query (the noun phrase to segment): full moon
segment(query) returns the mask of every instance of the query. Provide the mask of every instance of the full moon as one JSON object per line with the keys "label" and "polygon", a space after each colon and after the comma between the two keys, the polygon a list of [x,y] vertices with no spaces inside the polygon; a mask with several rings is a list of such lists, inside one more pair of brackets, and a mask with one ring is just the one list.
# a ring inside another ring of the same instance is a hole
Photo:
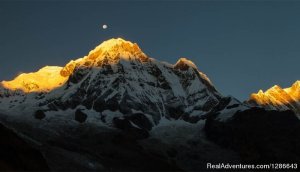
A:
{"label": "full moon", "polygon": [[102,27],[103,29],[107,29],[108,27],[105,23]]}

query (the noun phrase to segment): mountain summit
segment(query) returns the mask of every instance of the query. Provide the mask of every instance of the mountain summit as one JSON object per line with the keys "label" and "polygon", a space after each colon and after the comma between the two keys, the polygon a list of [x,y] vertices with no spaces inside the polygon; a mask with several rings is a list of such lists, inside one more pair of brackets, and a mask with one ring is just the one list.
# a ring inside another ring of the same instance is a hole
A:
{"label": "mountain summit", "polygon": [[90,51],[88,55],[82,58],[78,59],[74,61],[73,60],[68,63],[63,69],[61,72],[62,77],[63,76],[69,76],[73,71],[75,67],[75,66],[96,67],[102,66],[104,64],[115,64],[122,60],[130,61],[135,60],[143,62],[147,61],[147,57],[142,51],[136,43],[132,43],[129,41],[123,40],[125,39],[117,38],[118,39],[113,38],[102,43],[94,49]]}

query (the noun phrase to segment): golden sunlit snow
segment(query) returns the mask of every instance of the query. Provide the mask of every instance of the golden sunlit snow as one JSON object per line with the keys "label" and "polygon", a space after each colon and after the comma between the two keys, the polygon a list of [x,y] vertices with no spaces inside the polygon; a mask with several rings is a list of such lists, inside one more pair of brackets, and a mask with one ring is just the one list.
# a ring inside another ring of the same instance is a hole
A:
{"label": "golden sunlit snow", "polygon": [[120,38],[114,39],[115,38],[105,41],[94,49],[95,50],[90,51],[88,55],[82,58],[80,58],[74,61],[70,61],[65,67],[51,66],[47,66],[43,68],[36,72],[30,73],[24,73],[19,75],[11,81],[2,81],[1,83],[3,87],[11,90],[21,90],[25,92],[48,92],[64,84],[72,73],[75,67],[85,66],[83,67],[95,67],[100,66],[104,59],[106,59],[112,64],[117,63],[121,58],[124,60],[128,60],[131,58],[137,58],[141,61],[147,61],[148,57],[144,54],[137,44],[124,40]]}
{"label": "golden sunlit snow", "polygon": [[47,92],[58,87],[62,85],[67,81],[68,77],[65,77],[59,74],[62,69],[62,67],[54,66],[47,66],[43,68],[36,72],[30,73],[24,73],[17,76],[14,80],[10,81],[5,81],[1,82],[4,87],[11,90],[21,90],[25,92]]}
{"label": "golden sunlit snow", "polygon": [[276,107],[280,108],[285,107],[289,109],[293,110],[297,112],[300,112],[300,102],[299,104],[300,98],[300,81],[296,81],[292,86],[288,88],[284,88],[284,89],[277,85],[276,85],[264,92],[261,90],[257,93],[256,94],[252,94],[249,101],[265,107],[269,107],[277,109]]}

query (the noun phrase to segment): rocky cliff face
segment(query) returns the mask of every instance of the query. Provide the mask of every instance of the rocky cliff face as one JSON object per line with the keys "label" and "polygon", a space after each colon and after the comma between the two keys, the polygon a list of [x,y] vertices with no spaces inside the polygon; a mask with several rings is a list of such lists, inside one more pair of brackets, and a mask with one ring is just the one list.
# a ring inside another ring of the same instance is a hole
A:
{"label": "rocky cliff face", "polygon": [[257,93],[251,95],[249,100],[248,101],[249,104],[261,106],[267,109],[274,110],[291,110],[298,114],[300,114],[300,81],[296,81],[291,87],[287,88],[281,88],[280,86],[276,85],[264,92],[261,90]]}

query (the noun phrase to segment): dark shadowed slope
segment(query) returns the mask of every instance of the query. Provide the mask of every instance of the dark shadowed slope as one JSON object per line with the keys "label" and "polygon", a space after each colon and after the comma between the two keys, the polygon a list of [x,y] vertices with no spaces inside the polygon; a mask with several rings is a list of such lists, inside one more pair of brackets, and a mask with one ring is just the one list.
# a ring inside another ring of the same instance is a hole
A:
{"label": "dark shadowed slope", "polygon": [[0,171],[49,171],[49,169],[47,164],[42,154],[38,150],[33,148],[15,133],[11,130],[5,127],[4,125],[0,124]]}

